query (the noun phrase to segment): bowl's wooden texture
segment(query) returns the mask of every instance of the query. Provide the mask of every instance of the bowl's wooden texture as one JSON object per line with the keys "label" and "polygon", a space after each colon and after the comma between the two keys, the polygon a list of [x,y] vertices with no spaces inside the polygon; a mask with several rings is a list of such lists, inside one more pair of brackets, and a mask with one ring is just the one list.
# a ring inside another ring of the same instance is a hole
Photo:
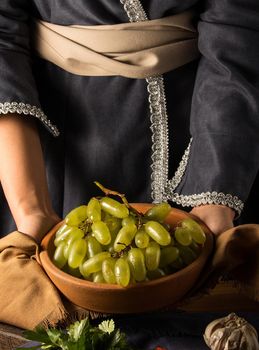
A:
{"label": "bowl's wooden texture", "polygon": [[[104,313],[139,313],[158,309],[173,305],[180,301],[196,282],[213,248],[213,236],[206,226],[203,226],[207,237],[204,247],[199,257],[191,264],[185,268],[175,273],[156,280],[139,283],[124,288],[117,285],[95,283],[74,277],[58,269],[51,261],[55,248],[53,243],[56,231],[62,223],[59,223],[45,236],[42,242],[42,250],[40,254],[40,260],[43,267],[50,278],[55,285],[71,302],[88,310]],[[174,226],[181,220],[192,215],[177,209],[172,209],[165,221]],[[153,205],[138,203],[133,205],[135,208],[144,213]]]}

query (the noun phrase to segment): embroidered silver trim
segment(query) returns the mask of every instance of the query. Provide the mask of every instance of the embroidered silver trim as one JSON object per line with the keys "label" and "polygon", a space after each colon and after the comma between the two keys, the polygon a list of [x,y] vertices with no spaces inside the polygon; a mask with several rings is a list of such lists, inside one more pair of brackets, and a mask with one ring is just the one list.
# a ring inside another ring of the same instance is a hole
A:
{"label": "embroidered silver trim", "polygon": [[138,0],[120,0],[120,1],[123,5],[124,9],[126,12],[129,18],[130,22],[136,22],[148,20],[148,18],[140,1]]}
{"label": "embroidered silver trim", "polygon": [[[155,77],[150,77],[146,79],[149,96],[149,104],[151,116],[152,146],[152,162],[151,187],[152,191],[151,195],[154,202],[160,202],[169,200],[183,206],[193,207],[204,204],[217,204],[226,205],[236,210],[239,215],[243,209],[244,204],[240,199],[234,196],[220,192],[204,192],[199,194],[187,195],[182,195],[175,192],[174,191],[181,181],[187,166],[189,158],[192,139],[191,138],[188,146],[184,153],[183,157],[172,179],[168,180],[169,141],[168,120],[166,105],[166,100],[163,76],[160,75]],[[130,22],[136,22],[148,20],[147,16],[140,1],[138,0],[120,0],[126,12]]]}
{"label": "embroidered silver trim", "polygon": [[229,194],[225,194],[221,192],[215,192],[217,191],[209,192],[203,192],[199,194],[187,195],[183,195],[173,192],[167,193],[167,199],[185,207],[193,207],[201,205],[208,204],[225,205],[233,209],[240,215],[243,209],[244,204],[237,196],[233,196]]}
{"label": "embroidered silver trim", "polygon": [[39,119],[43,124],[54,136],[58,136],[59,132],[56,126],[51,123],[51,122],[40,108],[38,108],[29,104],[14,102],[6,102],[4,103],[0,103],[0,114],[16,113],[19,114],[30,115],[35,117]]}
{"label": "embroidered silver trim", "polygon": [[149,95],[150,118],[151,122],[152,140],[152,163],[151,167],[152,171],[151,178],[151,188],[152,190],[151,195],[154,202],[162,202],[164,199],[164,191],[168,181],[168,167],[169,149],[168,120],[166,106],[166,102],[163,77],[161,75],[156,77],[150,77],[146,79],[147,83],[147,88]]}
{"label": "embroidered silver trim", "polygon": [[[152,163],[151,167],[152,171],[151,178],[151,196],[154,202],[161,202],[165,200],[164,195],[164,191],[168,181],[168,165],[169,151],[168,120],[163,76],[160,75],[155,77],[148,77],[146,80],[149,97],[149,101],[152,138]],[[130,22],[136,22],[148,20],[147,16],[140,1],[138,0],[120,0],[129,18]]]}
{"label": "embroidered silver trim", "polygon": [[181,161],[175,173],[173,178],[170,180],[169,180],[165,189],[165,194],[166,194],[171,191],[171,192],[175,190],[176,188],[180,183],[184,174],[188,163],[190,152],[190,150],[193,138],[191,138],[187,148],[185,151]]}

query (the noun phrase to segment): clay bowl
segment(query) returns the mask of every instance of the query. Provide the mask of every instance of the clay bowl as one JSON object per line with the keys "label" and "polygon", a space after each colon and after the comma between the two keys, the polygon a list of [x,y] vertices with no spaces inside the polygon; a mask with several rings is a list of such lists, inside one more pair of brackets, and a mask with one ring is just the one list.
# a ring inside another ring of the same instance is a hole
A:
{"label": "clay bowl", "polygon": [[[204,224],[203,227],[207,237],[204,247],[199,257],[192,263],[183,269],[173,274],[154,280],[135,284],[124,288],[117,285],[109,284],[100,284],[80,279],[72,276],[60,270],[52,263],[51,258],[54,252],[54,237],[57,230],[62,223],[59,223],[45,236],[42,242],[42,250],[40,254],[40,260],[42,265],[49,277],[57,288],[73,303],[86,309],[98,312],[119,314],[124,313],[139,313],[159,309],[173,305],[179,302],[194,285],[198,279],[201,272],[213,248],[213,235]],[[172,209],[166,220],[171,226],[176,225],[180,220],[192,216],[186,212],[176,209]],[[144,213],[153,205],[149,204],[134,204],[133,206],[138,210]]]}

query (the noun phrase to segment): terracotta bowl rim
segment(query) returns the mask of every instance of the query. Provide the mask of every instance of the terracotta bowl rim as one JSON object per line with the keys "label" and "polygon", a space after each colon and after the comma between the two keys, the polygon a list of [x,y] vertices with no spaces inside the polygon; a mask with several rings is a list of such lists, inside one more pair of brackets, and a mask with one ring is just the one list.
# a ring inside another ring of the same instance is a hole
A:
{"label": "terracotta bowl rim", "polygon": [[[189,213],[182,210],[176,208],[172,208],[174,212],[183,213],[188,217],[192,217],[201,223],[204,229],[206,236],[206,240],[203,248],[199,256],[192,263],[180,270],[171,274],[164,276],[154,280],[146,281],[128,285],[127,287],[122,287],[118,285],[114,284],[102,283],[98,283],[81,279],[71,275],[63,271],[54,265],[54,263],[52,262],[48,252],[48,247],[50,243],[53,236],[61,225],[64,223],[64,220],[55,225],[50,231],[43,239],[41,245],[42,250],[39,255],[39,261],[42,266],[46,272],[51,269],[51,274],[58,278],[71,283],[75,286],[86,287],[92,290],[100,290],[111,291],[119,290],[117,291],[140,289],[144,288],[145,286],[149,286],[166,283],[169,279],[169,281],[176,279],[180,276],[193,270],[196,266],[198,264],[205,259],[205,262],[212,252],[213,248],[214,241],[213,234],[206,225]],[[132,203],[130,204],[144,205],[148,207],[151,203]]]}

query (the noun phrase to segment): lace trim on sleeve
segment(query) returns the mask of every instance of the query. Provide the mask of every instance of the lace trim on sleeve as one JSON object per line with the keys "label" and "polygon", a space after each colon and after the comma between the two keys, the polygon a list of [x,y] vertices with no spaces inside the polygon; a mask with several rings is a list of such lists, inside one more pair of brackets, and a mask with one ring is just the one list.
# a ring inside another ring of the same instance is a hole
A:
{"label": "lace trim on sleeve", "polygon": [[15,102],[6,102],[4,103],[0,103],[0,114],[16,113],[19,114],[30,115],[40,120],[43,124],[55,137],[59,136],[59,131],[55,125],[51,123],[51,122],[40,108],[27,104],[20,102],[21,103]]}
{"label": "lace trim on sleeve", "polygon": [[209,192],[203,192],[199,194],[185,195],[179,194],[172,191],[171,193],[167,193],[167,200],[169,200],[184,207],[195,207],[201,205],[209,204],[224,205],[229,207],[236,211],[239,217],[243,209],[244,204],[238,197],[230,194],[225,194],[221,192],[215,192],[217,191]]}
{"label": "lace trim on sleeve", "polygon": [[213,192],[203,192],[198,194],[184,195],[175,192],[176,187],[178,186],[182,179],[187,167],[190,154],[190,150],[192,141],[192,138],[185,152],[177,170],[173,178],[169,180],[165,189],[164,195],[164,199],[171,201],[175,203],[184,207],[193,207],[201,205],[208,204],[225,205],[235,210],[239,217],[243,209],[244,204],[238,197],[230,194],[225,194],[221,192],[211,191]]}

